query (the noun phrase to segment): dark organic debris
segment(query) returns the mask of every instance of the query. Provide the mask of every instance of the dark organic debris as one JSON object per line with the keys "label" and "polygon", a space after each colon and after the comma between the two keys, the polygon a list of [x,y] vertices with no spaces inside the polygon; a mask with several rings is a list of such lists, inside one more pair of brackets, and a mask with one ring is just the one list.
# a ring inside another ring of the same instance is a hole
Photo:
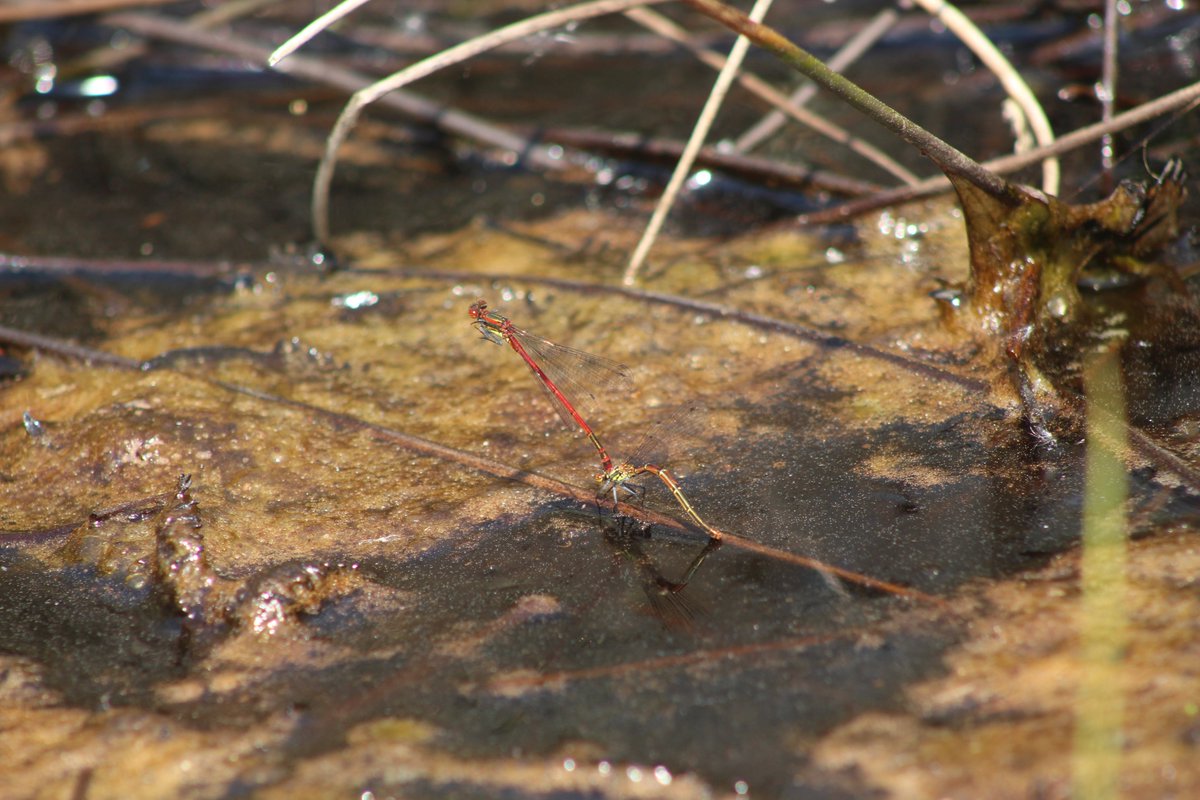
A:
{"label": "dark organic debris", "polygon": [[219,579],[207,561],[197,504],[190,495],[191,475],[182,475],[179,480],[173,503],[164,508],[157,519],[155,536],[154,577],[156,586],[166,605],[181,614],[190,625],[204,625],[209,603],[209,596]]}
{"label": "dark organic debris", "polygon": [[1179,236],[1178,209],[1185,195],[1185,173],[1180,162],[1171,161],[1152,185],[1123,182],[1108,198],[1092,204],[1073,205],[1031,189],[1014,187],[1011,202],[984,191],[965,179],[950,175],[964,210],[970,250],[971,276],[965,295],[944,302],[948,318],[1002,350],[1017,371],[1018,385],[1028,416],[1038,429],[1041,417],[1058,406],[1057,393],[1036,362],[1055,342],[1071,338],[1087,321],[1081,313],[1081,298],[1077,287],[1084,273],[1111,271],[1134,276],[1164,275],[1174,285],[1179,281],[1152,260]]}
{"label": "dark organic debris", "polygon": [[202,525],[196,501],[191,497],[191,475],[182,475],[179,480],[172,502],[163,509],[156,520],[154,567],[155,590],[166,607],[184,618],[184,631],[188,641],[202,635],[209,642],[214,633],[249,630],[256,634],[275,635],[289,622],[317,613],[328,599],[351,592],[359,583],[356,565],[330,564],[284,564],[257,575],[245,582],[220,577],[209,563],[201,531]]}

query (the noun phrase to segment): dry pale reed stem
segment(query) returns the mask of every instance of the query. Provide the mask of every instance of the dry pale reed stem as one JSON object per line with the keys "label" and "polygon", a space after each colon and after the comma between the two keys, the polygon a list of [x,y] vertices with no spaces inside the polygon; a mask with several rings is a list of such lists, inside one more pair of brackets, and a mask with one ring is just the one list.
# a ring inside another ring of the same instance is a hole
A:
{"label": "dry pale reed stem", "polygon": [[371,0],[344,0],[335,7],[311,22],[281,45],[272,53],[267,62],[272,67],[305,44],[318,34],[369,1]]}
{"label": "dry pale reed stem", "polygon": [[[722,68],[698,119],[681,157],[643,235],[636,248],[622,279],[623,285],[632,285],[670,210],[700,150],[723,101],[749,48],[750,42],[745,36],[739,36],[735,42],[726,63]],[[757,0],[750,13],[750,19],[759,23],[770,7],[774,0]]]}

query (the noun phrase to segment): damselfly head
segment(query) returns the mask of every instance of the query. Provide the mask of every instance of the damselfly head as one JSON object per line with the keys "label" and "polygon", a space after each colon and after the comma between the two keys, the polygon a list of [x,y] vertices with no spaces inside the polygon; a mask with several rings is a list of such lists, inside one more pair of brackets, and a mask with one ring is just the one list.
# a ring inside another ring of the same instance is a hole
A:
{"label": "damselfly head", "polygon": [[504,334],[497,334],[498,327],[494,319],[489,316],[487,312],[488,307],[486,301],[479,299],[469,307],[468,313],[472,321],[472,326],[476,328],[483,338],[495,344],[502,344],[506,338]]}
{"label": "damselfly head", "polygon": [[483,320],[475,320],[472,324],[481,335],[482,338],[494,344],[501,345],[504,343],[505,339],[503,335],[498,333],[494,330]]}

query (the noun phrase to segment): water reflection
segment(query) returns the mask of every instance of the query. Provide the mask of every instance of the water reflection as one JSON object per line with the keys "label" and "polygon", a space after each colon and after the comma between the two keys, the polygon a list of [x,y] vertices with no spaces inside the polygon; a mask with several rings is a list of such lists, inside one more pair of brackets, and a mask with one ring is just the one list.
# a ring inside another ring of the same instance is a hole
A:
{"label": "water reflection", "polygon": [[669,628],[691,628],[698,616],[705,613],[705,604],[685,591],[693,577],[711,553],[721,546],[721,540],[711,539],[701,546],[691,562],[676,581],[666,578],[655,561],[639,544],[639,539],[648,539],[648,534],[627,517],[607,521],[603,528],[604,539],[617,555],[632,566],[635,577],[650,603],[654,616]]}

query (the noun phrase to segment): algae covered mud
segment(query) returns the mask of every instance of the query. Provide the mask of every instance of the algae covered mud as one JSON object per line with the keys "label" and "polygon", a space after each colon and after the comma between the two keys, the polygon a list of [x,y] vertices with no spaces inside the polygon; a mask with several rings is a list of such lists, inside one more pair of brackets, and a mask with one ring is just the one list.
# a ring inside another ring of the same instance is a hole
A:
{"label": "algae covered mud", "polygon": [[[749,781],[761,791],[867,791],[871,780],[838,767],[857,758],[837,732],[882,713],[911,727],[907,741],[938,720],[907,717],[913,681],[937,682],[947,649],[974,630],[982,596],[967,580],[1036,567],[1078,535],[1082,446],[1040,447],[970,384],[942,382],[862,353],[657,308],[648,319],[640,301],[529,295],[551,335],[590,346],[609,341],[599,324],[564,329],[559,319],[603,319],[626,330],[622,352],[643,388],[604,417],[617,442],[640,438],[648,411],[679,397],[708,397],[705,430],[681,462],[689,494],[715,526],[781,553],[800,555],[944,600],[897,596],[729,544],[709,556],[681,594],[663,594],[704,548],[704,534],[611,519],[593,506],[407,449],[379,431],[404,432],[586,488],[595,470],[589,444],[567,435],[520,365],[481,348],[461,309],[493,281],[439,287],[432,280],[353,272],[306,278],[277,272],[270,282],[246,283],[177,312],[127,310],[97,346],[152,369],[129,369],[41,354],[5,388],[6,408],[30,411],[4,431],[4,647],[10,729],[32,765],[28,780],[104,793],[127,791],[220,794],[237,784],[267,794],[308,786],[391,792],[596,791],[624,797],[656,774],[673,776],[654,791],[687,795]],[[1142,535],[1174,525],[1174,559],[1188,559],[1188,494],[1145,469],[1132,475]],[[836,304],[866,269],[821,268],[822,294]],[[1071,568],[1005,586],[1063,587],[1034,597],[1067,603]],[[664,331],[684,349],[646,360]],[[963,707],[962,725],[998,724]],[[366,293],[380,301],[349,310],[345,300]],[[63,753],[92,763],[65,771]],[[128,763],[147,765],[131,788]],[[53,748],[43,747],[47,729],[60,732]]]}

